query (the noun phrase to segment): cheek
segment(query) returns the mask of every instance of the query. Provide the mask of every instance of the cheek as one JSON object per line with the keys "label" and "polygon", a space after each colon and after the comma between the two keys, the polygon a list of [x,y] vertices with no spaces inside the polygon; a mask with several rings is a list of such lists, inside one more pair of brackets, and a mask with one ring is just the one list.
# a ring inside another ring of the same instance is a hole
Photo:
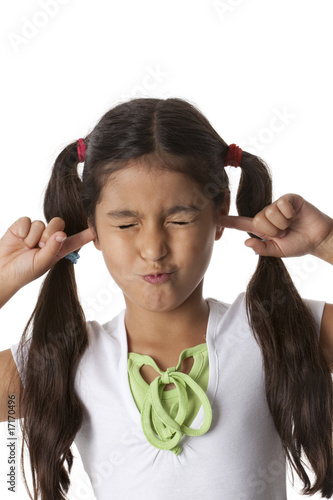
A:
{"label": "cheek", "polygon": [[199,225],[201,226],[194,227],[193,230],[184,233],[181,238],[177,242],[177,250],[179,251],[179,255],[183,255],[185,259],[186,258],[196,261],[204,261],[210,258],[212,251],[214,243],[214,239],[215,233],[213,233],[211,229],[204,226],[205,225]]}
{"label": "cheek", "polygon": [[112,263],[119,267],[132,259],[135,253],[135,248],[134,244],[130,242],[128,238],[117,237],[113,237],[103,242],[102,248],[103,254],[110,264]]}
{"label": "cheek", "polygon": [[102,248],[103,257],[107,268],[111,277],[120,288],[123,289],[130,276],[134,266],[133,265],[134,259],[133,255],[134,251],[134,247],[124,243],[124,241],[113,237],[112,239],[103,241]]}

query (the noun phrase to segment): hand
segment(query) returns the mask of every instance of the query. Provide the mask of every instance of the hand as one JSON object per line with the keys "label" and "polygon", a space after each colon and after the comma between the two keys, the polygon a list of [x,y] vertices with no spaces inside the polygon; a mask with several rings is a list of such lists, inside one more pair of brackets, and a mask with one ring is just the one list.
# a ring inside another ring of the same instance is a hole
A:
{"label": "hand", "polygon": [[253,218],[238,216],[221,216],[220,221],[223,227],[233,228],[249,232],[258,236],[265,241],[252,238],[245,241],[245,245],[252,248],[258,255],[277,257],[290,257],[311,254],[333,263],[333,220],[299,195],[295,194],[286,194],[273,203],[262,210]]}
{"label": "hand", "polygon": [[[37,220],[32,222],[28,217],[21,217],[10,226],[0,241],[0,278],[2,282],[18,289],[41,276],[67,254],[83,246],[96,238],[94,231],[90,228],[67,238],[64,232],[65,224],[64,220],[59,217],[52,218],[46,228],[42,221]],[[64,239],[64,241],[57,241],[56,238]]]}

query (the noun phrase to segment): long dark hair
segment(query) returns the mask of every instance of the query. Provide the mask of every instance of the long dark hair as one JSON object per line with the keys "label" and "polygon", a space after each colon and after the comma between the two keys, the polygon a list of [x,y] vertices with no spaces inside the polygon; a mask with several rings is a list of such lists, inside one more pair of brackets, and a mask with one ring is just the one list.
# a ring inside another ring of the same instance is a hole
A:
{"label": "long dark hair", "polygon": [[[149,160],[156,159],[163,168],[184,173],[200,184],[207,199],[212,200],[216,208],[222,205],[229,191],[228,177],[223,167],[228,146],[200,111],[193,104],[178,98],[159,99],[151,98],[138,98],[119,104],[105,114],[84,140],[87,148],[82,180],[77,170],[78,164],[77,141],[70,143],[56,159],[45,194],[44,212],[47,223],[54,217],[62,217],[66,224],[65,230],[68,236],[86,229],[89,221],[97,233],[95,223],[95,209],[108,176],[113,172],[122,168],[131,160],[140,158],[149,164]],[[333,493],[332,427],[333,397],[331,374],[320,347],[313,317],[294,285],[281,259],[268,257],[259,257],[257,267],[246,291],[247,314],[256,339],[262,350],[264,364],[267,402],[287,458],[304,483],[303,493],[310,494],[320,491],[328,499]],[[19,356],[24,367],[25,387],[20,396],[20,406],[23,417],[21,424],[23,436],[22,461],[24,442],[29,448],[35,500],[40,493],[42,500],[64,500],[70,484],[69,476],[73,461],[70,447],[82,423],[84,407],[74,388],[76,368],[88,344],[88,339],[84,313],[78,298],[73,264],[68,259],[62,259],[50,269],[41,287],[36,306],[24,330],[19,346]],[[272,201],[272,183],[268,167],[261,158],[243,150],[241,176],[237,197],[238,215],[253,217]],[[301,459],[302,452],[306,455],[315,475],[315,480],[312,486]],[[32,344],[23,358],[28,339]],[[28,337],[29,326],[33,332]]]}

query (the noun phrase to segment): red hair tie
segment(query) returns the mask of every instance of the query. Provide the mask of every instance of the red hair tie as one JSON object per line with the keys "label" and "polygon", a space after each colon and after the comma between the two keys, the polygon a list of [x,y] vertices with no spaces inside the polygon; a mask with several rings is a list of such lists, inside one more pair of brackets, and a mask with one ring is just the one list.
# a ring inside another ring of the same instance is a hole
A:
{"label": "red hair tie", "polygon": [[79,162],[83,162],[85,158],[86,151],[86,147],[82,138],[80,138],[77,142],[77,150],[78,154]]}
{"label": "red hair tie", "polygon": [[230,166],[238,167],[241,165],[242,153],[242,149],[235,144],[231,144],[229,147],[225,160],[224,166]]}

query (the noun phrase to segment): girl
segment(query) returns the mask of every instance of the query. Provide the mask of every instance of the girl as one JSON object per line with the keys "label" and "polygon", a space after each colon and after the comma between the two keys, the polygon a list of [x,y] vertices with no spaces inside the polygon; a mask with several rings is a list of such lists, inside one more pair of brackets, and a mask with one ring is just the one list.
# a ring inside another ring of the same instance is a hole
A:
{"label": "girl", "polygon": [[[119,104],[104,115],[88,136],[65,147],[56,160],[45,195],[44,212],[47,224],[24,217],[15,221],[0,241],[0,302],[1,306],[20,288],[48,271],[31,317],[23,333],[20,343],[1,353],[1,418],[6,421],[8,395],[18,393],[22,432],[29,448],[34,494],[45,500],[66,499],[73,458],[70,447],[74,439],[98,500],[114,498],[161,499],[196,498],[248,500],[286,499],[286,457],[304,483],[304,494],[319,492],[327,499],[333,494],[333,457],[332,434],[333,396],[330,368],[333,364],[333,305],[301,299],[280,257],[311,254],[333,264],[333,220],[296,194],[286,194],[272,204],[271,176],[264,161],[232,144],[229,148],[198,109],[184,100],[143,98]],[[202,295],[203,282],[215,241],[220,239],[226,226],[248,232],[251,238],[245,243],[259,254],[258,266],[247,288],[231,305]],[[77,295],[74,270],[80,248],[91,241],[102,253],[108,270],[123,292],[126,308],[106,324],[86,320]],[[243,169],[237,196],[238,217],[228,217],[230,196],[224,164]],[[300,454],[306,455],[316,477],[312,486]],[[76,168],[84,160],[82,179]]]}

